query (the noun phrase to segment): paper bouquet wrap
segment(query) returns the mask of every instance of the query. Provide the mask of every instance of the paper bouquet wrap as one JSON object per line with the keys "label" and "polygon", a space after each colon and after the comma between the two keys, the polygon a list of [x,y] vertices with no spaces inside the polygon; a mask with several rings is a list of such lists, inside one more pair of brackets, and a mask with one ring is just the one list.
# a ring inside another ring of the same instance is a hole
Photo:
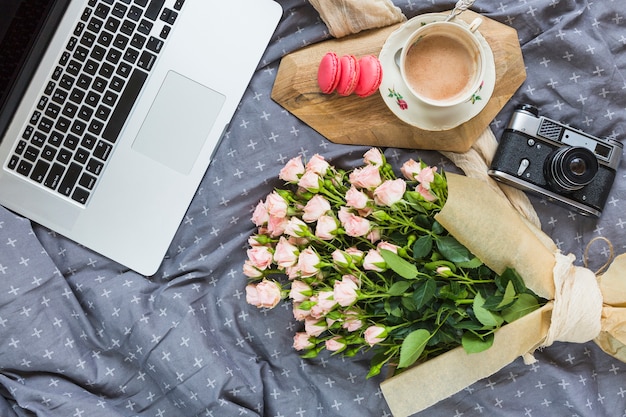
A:
{"label": "paper bouquet wrap", "polygon": [[[493,374],[520,356],[528,363],[533,361],[532,353],[538,348],[551,345],[555,341],[582,343],[593,340],[607,353],[626,363],[626,255],[617,256],[605,274],[597,276],[589,269],[573,265],[574,256],[561,254],[553,241],[535,226],[524,220],[505,198],[495,192],[485,181],[448,173],[449,196],[446,204],[436,218],[454,237],[497,273],[503,272],[506,267],[513,267],[523,278],[526,285],[538,295],[550,301],[541,308],[503,327],[496,332],[493,346],[484,352],[468,354],[460,347],[414,367],[383,382],[381,388],[394,417],[408,416],[424,409],[480,380]],[[414,391],[425,380],[429,381],[429,390]]]}

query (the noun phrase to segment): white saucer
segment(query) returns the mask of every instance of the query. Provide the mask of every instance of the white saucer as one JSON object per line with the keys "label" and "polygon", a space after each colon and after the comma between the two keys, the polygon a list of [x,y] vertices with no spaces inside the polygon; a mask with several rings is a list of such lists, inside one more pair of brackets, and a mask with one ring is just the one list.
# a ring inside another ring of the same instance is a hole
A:
{"label": "white saucer", "polygon": [[449,14],[431,13],[417,16],[406,22],[389,36],[382,48],[379,57],[383,70],[383,77],[379,91],[385,103],[394,114],[404,122],[424,130],[439,131],[452,129],[473,118],[482,111],[487,104],[494,90],[496,78],[494,57],[489,45],[477,29],[475,33],[487,54],[487,60],[488,64],[482,86],[473,99],[449,108],[440,108],[429,105],[415,98],[408,90],[401,76],[400,70],[395,62],[395,53],[402,48],[408,37],[423,24],[444,20]]}

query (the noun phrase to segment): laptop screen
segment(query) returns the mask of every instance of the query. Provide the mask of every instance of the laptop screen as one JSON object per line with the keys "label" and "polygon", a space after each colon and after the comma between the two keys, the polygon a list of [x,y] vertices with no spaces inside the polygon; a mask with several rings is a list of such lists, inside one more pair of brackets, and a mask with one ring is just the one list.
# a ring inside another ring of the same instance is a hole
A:
{"label": "laptop screen", "polygon": [[43,53],[63,14],[69,0],[2,0],[2,11],[0,15],[0,139],[4,132],[14,112]]}

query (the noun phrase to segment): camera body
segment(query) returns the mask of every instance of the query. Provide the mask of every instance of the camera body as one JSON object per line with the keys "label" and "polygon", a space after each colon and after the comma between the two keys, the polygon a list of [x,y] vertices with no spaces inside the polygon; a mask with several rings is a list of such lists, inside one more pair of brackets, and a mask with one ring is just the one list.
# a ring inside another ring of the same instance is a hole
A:
{"label": "camera body", "polygon": [[521,105],[514,112],[502,136],[490,167],[489,174],[492,178],[517,188],[543,196],[587,216],[600,217],[614,180],[622,155],[623,146],[619,141],[600,139],[547,118],[539,115],[537,108],[531,105]]}

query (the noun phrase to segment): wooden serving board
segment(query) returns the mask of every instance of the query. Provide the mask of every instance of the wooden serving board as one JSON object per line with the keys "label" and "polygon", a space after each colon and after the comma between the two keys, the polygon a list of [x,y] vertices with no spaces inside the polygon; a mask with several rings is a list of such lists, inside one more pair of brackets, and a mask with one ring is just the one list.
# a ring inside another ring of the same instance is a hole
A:
{"label": "wooden serving board", "polygon": [[[327,52],[332,51],[339,55],[352,54],[358,57],[369,54],[378,55],[387,38],[400,24],[364,32],[339,39],[334,39],[315,44],[285,56],[281,61],[272,93],[272,99],[332,142],[346,144],[464,152],[468,150],[527,77],[516,30],[482,15],[483,21],[479,31],[491,46],[496,66],[496,82],[493,94],[485,108],[476,116],[467,122],[453,129],[444,131],[426,131],[405,123],[396,117],[386,105],[379,93],[363,98],[353,95],[344,98],[335,93],[329,95],[321,93],[317,84],[317,72],[320,61]],[[480,15],[471,11],[467,11],[458,17],[469,23]]]}

